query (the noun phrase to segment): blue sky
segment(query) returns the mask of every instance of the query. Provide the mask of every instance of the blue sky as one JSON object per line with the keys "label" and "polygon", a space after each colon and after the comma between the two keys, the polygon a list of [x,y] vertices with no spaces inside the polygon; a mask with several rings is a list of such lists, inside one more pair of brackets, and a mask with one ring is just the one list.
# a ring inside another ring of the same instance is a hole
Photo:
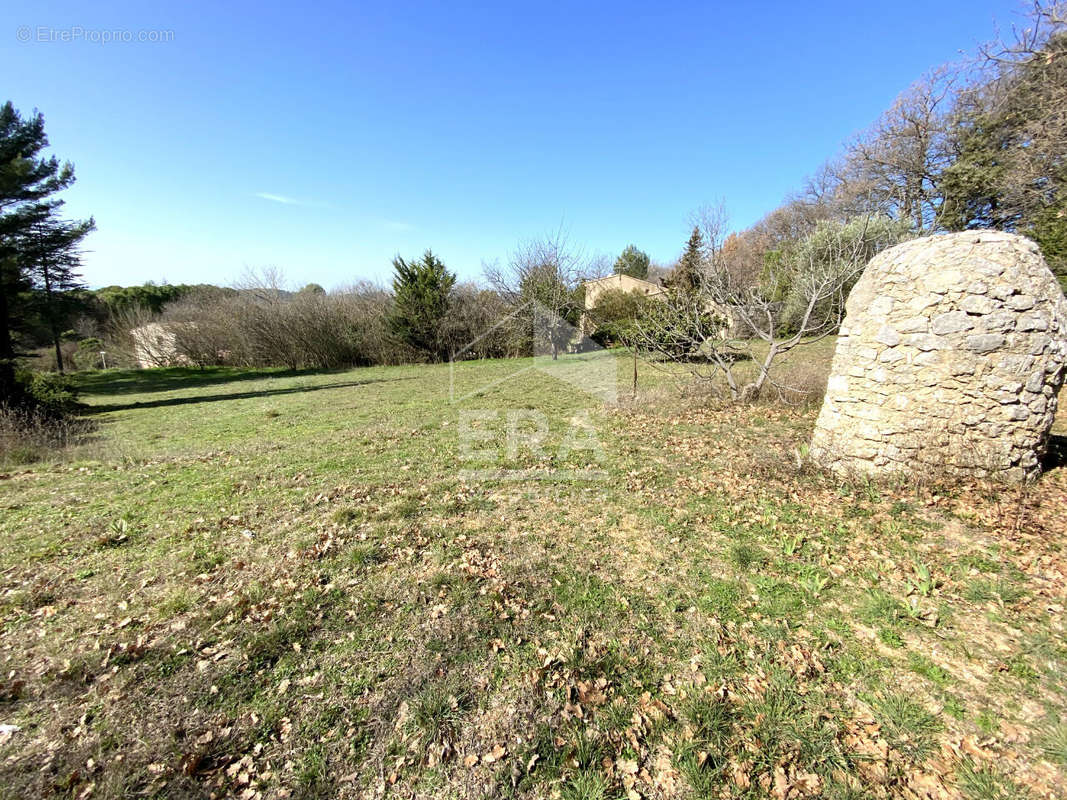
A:
{"label": "blue sky", "polygon": [[[782,3],[320,3],[59,3],[43,1],[0,10],[0,52],[6,78],[0,98],[44,113],[54,153],[76,165],[78,182],[67,194],[69,214],[96,217],[99,230],[88,239],[84,276],[91,286],[157,281],[230,283],[248,267],[275,265],[297,286],[313,280],[330,288],[361,279],[386,280],[394,253],[414,257],[430,246],[463,278],[478,278],[483,260],[504,259],[518,241],[563,227],[591,253],[614,254],[633,242],[662,262],[675,258],[687,236],[687,217],[696,207],[724,199],[739,230],[773,208],[849,136],[870,124],[913,79],[1020,20],[1015,0]],[[167,31],[165,42],[103,41],[107,31],[138,38],[140,31]]]}

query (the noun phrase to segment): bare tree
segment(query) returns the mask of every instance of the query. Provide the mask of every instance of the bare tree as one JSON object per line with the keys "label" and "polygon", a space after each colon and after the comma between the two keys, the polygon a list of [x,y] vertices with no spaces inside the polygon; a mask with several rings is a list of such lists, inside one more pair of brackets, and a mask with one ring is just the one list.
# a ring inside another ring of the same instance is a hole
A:
{"label": "bare tree", "polygon": [[808,237],[788,261],[772,264],[759,283],[739,278],[719,262],[713,262],[699,293],[670,292],[664,302],[651,305],[646,314],[631,327],[630,343],[663,359],[683,364],[700,379],[721,376],[732,399],[745,402],[756,398],[770,385],[781,395],[786,388],[773,378],[773,365],[782,354],[836,332],[843,318],[846,296],[873,254],[903,238],[903,227],[882,219],[861,218],[846,224],[825,223]]}
{"label": "bare tree", "polygon": [[662,285],[665,278],[669,275],[671,267],[668,265],[654,260],[649,267],[648,273],[646,280],[657,285]]}
{"label": "bare tree", "polygon": [[933,70],[900,95],[872,127],[849,144],[843,158],[828,168],[831,173],[820,175],[821,181],[836,178],[835,201],[845,206],[848,212],[879,212],[895,218],[909,220],[915,231],[920,234],[938,227],[941,202],[937,179],[953,159],[948,136],[956,87],[960,79],[959,67],[947,65]]}
{"label": "bare tree", "polygon": [[458,359],[518,357],[529,353],[530,333],[528,329],[524,331],[518,320],[510,316],[513,310],[496,291],[479,286],[473,283],[461,283],[454,288],[451,295],[449,308],[442,326],[442,334],[449,351]]}
{"label": "bare tree", "polygon": [[699,229],[703,238],[706,258],[710,264],[717,258],[729,231],[729,214],[724,200],[720,200],[715,203],[701,206],[689,215],[689,226]]}
{"label": "bare tree", "polygon": [[103,339],[105,348],[109,355],[109,365],[132,367],[145,363],[155,366],[165,366],[169,363],[164,348],[156,347],[153,340],[149,340],[147,349],[134,332],[158,321],[157,316],[147,307],[137,304],[129,304],[112,311],[104,326]]}
{"label": "bare tree", "polygon": [[176,350],[186,362],[199,365],[222,364],[326,369],[375,364],[407,363],[417,360],[418,354],[390,334],[387,320],[392,301],[391,295],[380,286],[364,282],[332,293],[304,292],[290,294],[270,286],[247,285],[237,293],[191,294],[166,307],[160,320]]}
{"label": "bare tree", "polygon": [[276,300],[291,293],[287,290],[288,282],[282,269],[271,264],[259,267],[245,266],[241,275],[233,284],[233,288],[243,293],[249,294],[258,298]]}
{"label": "bare tree", "polygon": [[727,270],[734,282],[745,285],[753,285],[762,281],[769,266],[778,264],[788,257],[797,244],[813,233],[821,223],[839,218],[839,213],[831,203],[821,198],[803,195],[788,198],[782,205],[767,214],[749,228],[727,236],[713,261],[715,268]]}
{"label": "bare tree", "polygon": [[583,280],[597,274],[604,274],[606,266],[602,259],[588,259],[581,249],[572,245],[561,227],[555,233],[521,243],[502,268],[498,263],[484,264],[483,269],[487,280],[532,332],[535,346],[542,346],[556,358],[571,340],[583,309],[580,287]]}

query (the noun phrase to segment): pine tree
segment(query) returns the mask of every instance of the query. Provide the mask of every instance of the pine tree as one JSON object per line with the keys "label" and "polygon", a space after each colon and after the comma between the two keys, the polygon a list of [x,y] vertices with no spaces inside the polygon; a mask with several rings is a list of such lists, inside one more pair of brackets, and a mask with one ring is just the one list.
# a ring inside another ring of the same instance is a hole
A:
{"label": "pine tree", "polygon": [[[22,310],[15,305],[15,297],[47,276],[49,282],[60,264],[64,275],[72,278],[76,262],[70,258],[78,243],[92,227],[92,221],[68,224],[81,233],[77,236],[56,234],[49,248],[44,241],[35,239],[34,230],[46,226],[61,225],[54,218],[63,201],[54,196],[75,181],[73,165],[40,155],[48,144],[43,117],[39,112],[24,120],[8,101],[0,109],[0,404],[21,406],[31,402],[15,379],[15,353],[13,333]],[[50,263],[47,267],[42,264],[41,259]]]}
{"label": "pine tree", "polygon": [[648,255],[631,244],[626,247],[617,259],[614,265],[614,274],[623,274],[643,280],[647,280],[650,264],[650,259]]}
{"label": "pine tree", "polygon": [[701,286],[705,257],[705,246],[704,239],[699,227],[694,227],[683,254],[678,263],[670,275],[664,282],[667,287],[678,292],[689,294],[697,292]]}
{"label": "pine tree", "polygon": [[52,339],[58,372],[64,373],[64,366],[60,341],[60,323],[66,317],[68,292],[85,287],[76,271],[80,264],[80,242],[95,228],[93,220],[71,222],[45,217],[32,225],[20,238],[19,249],[20,264],[24,264],[33,287],[38,289],[42,301],[41,316],[48,326]]}
{"label": "pine tree", "polygon": [[442,333],[442,323],[449,307],[450,294],[456,282],[456,276],[428,249],[419,261],[407,262],[398,255],[393,261],[395,275],[393,280],[394,306],[389,320],[392,331],[404,342],[425,353],[433,360],[443,360],[449,355],[445,350]]}

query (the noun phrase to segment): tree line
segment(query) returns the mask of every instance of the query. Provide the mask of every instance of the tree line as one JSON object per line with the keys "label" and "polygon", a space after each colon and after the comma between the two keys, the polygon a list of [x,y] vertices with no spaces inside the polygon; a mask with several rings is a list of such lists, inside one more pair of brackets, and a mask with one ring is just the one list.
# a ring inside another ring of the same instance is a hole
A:
{"label": "tree line", "polygon": [[[294,292],[284,290],[284,276],[271,269],[250,272],[231,292],[191,291],[156,314],[139,305],[116,311],[109,325],[106,345],[118,358],[147,360],[160,365],[179,363],[196,365],[283,366],[291,368],[323,368],[525,356],[538,352],[561,353],[572,340],[584,306],[582,281],[607,270],[602,259],[587,258],[559,232],[521,244],[503,264],[486,265],[486,282],[462,282],[432,250],[410,259],[399,255],[392,261],[393,275],[389,288],[365,281],[327,293],[318,286]],[[143,335],[155,322],[159,325],[156,339]]]}
{"label": "tree line", "polygon": [[[664,281],[668,293],[659,300],[602,296],[599,317],[618,339],[662,358],[683,361],[698,375],[722,377],[734,399],[757,396],[769,386],[784,391],[771,374],[776,356],[837,330],[850,289],[871,257],[881,250],[910,237],[991,227],[1032,237],[1061,283],[1067,287],[1067,3],[1034,3],[1024,28],[1014,30],[1011,38],[982,45],[974,56],[934,69],[900,95],[871,127],[850,139],[839,154],[820,167],[798,192],[746,230],[729,232],[723,206],[706,208],[694,216],[692,233],[677,264]],[[740,378],[737,364],[756,363],[755,378]]]}
{"label": "tree line", "polygon": [[[73,167],[42,154],[48,143],[40,113],[23,119],[9,103],[0,108],[0,404],[22,402],[15,367],[22,346],[50,344],[61,369],[66,345],[89,342],[88,353],[99,343],[120,358],[136,348],[129,332],[154,320],[166,324],[182,362],[325,367],[469,357],[526,355],[536,350],[557,356],[570,346],[584,310],[583,281],[612,271],[663,285],[659,300],[607,292],[589,318],[601,343],[623,342],[660,357],[707,365],[722,373],[736,396],[757,394],[770,382],[773,356],[836,330],[848,291],[870,256],[913,235],[993,227],[1033,237],[1062,281],[1067,279],[1067,20],[1064,3],[1036,2],[1024,28],[959,63],[939,67],[908,88],[869,128],[851,139],[792,196],[749,228],[731,233],[723,206],[712,206],[693,214],[691,233],[677,261],[665,269],[632,244],[612,262],[583,254],[561,231],[520,244],[506,260],[485,265],[481,283],[462,282],[432,251],[410,260],[397,255],[391,287],[361,284],[331,293],[312,283],[293,293],[269,273],[234,287],[150,285],[86,290],[79,279],[80,243],[94,227],[93,220],[64,220],[57,195],[74,181]],[[752,342],[763,342],[756,381],[734,386],[733,364],[754,354]]]}

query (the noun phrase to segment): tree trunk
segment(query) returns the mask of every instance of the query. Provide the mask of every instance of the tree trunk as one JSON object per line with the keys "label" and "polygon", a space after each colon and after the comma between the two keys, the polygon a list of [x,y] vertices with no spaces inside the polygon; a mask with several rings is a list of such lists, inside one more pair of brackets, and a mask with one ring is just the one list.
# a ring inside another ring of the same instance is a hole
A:
{"label": "tree trunk", "polygon": [[760,396],[765,382],[769,374],[769,370],[773,361],[780,351],[775,344],[771,344],[769,348],[768,352],[760,366],[760,373],[755,380],[744,387],[741,394],[741,398],[742,402],[753,402]]}
{"label": "tree trunk", "polygon": [[4,279],[2,266],[0,266],[0,405],[19,405],[21,400],[17,392],[15,380],[15,357],[10,327],[9,288]]}
{"label": "tree trunk", "polygon": [[632,395],[635,400],[637,396],[638,382],[638,346],[635,344],[633,348],[633,378]]}
{"label": "tree trunk", "polygon": [[47,266],[42,266],[43,271],[45,294],[46,312],[54,346],[57,369],[60,374],[64,374],[64,367],[59,334],[53,300],[51,282],[51,277]]}
{"label": "tree trunk", "polygon": [[59,374],[64,374],[64,366],[61,347],[60,338],[56,330],[54,323],[52,323],[52,335],[56,361],[57,367]]}

